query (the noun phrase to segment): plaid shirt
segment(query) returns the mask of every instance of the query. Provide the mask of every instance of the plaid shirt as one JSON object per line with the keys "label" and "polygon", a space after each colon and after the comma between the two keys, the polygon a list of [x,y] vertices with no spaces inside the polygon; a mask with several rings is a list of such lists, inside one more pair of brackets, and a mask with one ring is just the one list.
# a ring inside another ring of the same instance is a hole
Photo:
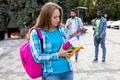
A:
{"label": "plaid shirt", "polygon": [[[34,60],[38,63],[43,63],[42,67],[43,69],[43,75],[46,74],[51,74],[53,72],[52,65],[52,60],[56,60],[59,59],[58,52],[52,53],[52,45],[49,40],[49,38],[46,34],[46,32],[42,29],[41,29],[43,40],[43,46],[44,52],[42,52],[41,48],[40,44],[41,46],[41,43],[37,33],[36,30],[32,30],[31,32],[30,39],[30,47]],[[64,27],[60,26],[59,29],[61,35],[64,43],[66,42],[67,38],[66,33],[66,29]],[[68,58],[67,62],[68,61],[70,68],[71,72],[72,70],[72,65],[70,60]]]}

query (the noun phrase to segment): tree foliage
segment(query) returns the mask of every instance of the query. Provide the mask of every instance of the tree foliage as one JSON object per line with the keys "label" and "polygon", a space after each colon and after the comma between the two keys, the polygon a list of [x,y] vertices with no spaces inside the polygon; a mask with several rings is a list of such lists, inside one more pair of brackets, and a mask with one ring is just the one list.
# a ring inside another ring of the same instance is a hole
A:
{"label": "tree foliage", "polygon": [[60,0],[56,3],[59,4],[63,9],[63,22],[64,24],[69,16],[70,7],[69,0],[61,0],[63,1]]}
{"label": "tree foliage", "polygon": [[11,10],[13,11],[17,19],[17,23],[19,27],[23,26],[25,24],[23,23],[30,24],[35,24],[36,19],[40,11],[40,9],[45,3],[50,1],[53,2],[54,2],[60,5],[63,9],[63,14],[64,12],[63,18],[63,22],[65,23],[67,18],[69,18],[70,14],[70,9],[75,8],[79,6],[83,7],[87,7],[88,8],[86,12],[86,18],[87,22],[89,22],[94,18],[96,17],[96,10],[100,8],[103,9],[104,14],[107,14],[108,15],[107,19],[114,20],[119,20],[120,18],[120,0],[12,0],[15,2],[11,2],[10,5]]}
{"label": "tree foliage", "polygon": [[86,18],[87,16],[87,21],[89,22],[94,18],[96,17],[96,12],[98,9],[102,9],[103,11],[103,15],[106,14],[108,15],[107,19],[110,20],[119,20],[120,18],[120,0],[79,0],[79,4],[88,8],[87,11]]}

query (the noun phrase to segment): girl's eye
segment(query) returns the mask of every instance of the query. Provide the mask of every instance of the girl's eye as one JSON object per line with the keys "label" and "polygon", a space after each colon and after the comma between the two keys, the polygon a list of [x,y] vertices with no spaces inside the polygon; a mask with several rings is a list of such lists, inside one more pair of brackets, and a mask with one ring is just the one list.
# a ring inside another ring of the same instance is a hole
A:
{"label": "girl's eye", "polygon": [[60,18],[60,16],[55,16],[54,19]]}
{"label": "girl's eye", "polygon": [[55,20],[57,17],[54,17]]}

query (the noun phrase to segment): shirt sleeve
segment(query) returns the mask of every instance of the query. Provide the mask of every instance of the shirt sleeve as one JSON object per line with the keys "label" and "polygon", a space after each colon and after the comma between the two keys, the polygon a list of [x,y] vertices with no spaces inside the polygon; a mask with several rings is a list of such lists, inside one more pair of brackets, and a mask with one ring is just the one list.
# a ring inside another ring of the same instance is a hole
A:
{"label": "shirt sleeve", "polygon": [[79,25],[78,25],[80,29],[83,29],[83,23],[80,17],[79,19]]}
{"label": "shirt sleeve", "polygon": [[67,19],[65,26],[65,27],[68,26],[69,22],[69,19]]}
{"label": "shirt sleeve", "polygon": [[103,23],[103,27],[102,32],[100,35],[101,39],[103,36],[106,32],[106,25],[107,27],[106,19]]}
{"label": "shirt sleeve", "polygon": [[39,63],[42,62],[46,62],[50,60],[57,60],[58,58],[58,53],[57,52],[55,53],[49,53],[51,54],[43,52],[42,53],[41,47],[41,43],[38,35],[36,31],[37,30],[32,30],[30,36],[30,49],[32,53],[33,57],[35,61],[35,62]]}

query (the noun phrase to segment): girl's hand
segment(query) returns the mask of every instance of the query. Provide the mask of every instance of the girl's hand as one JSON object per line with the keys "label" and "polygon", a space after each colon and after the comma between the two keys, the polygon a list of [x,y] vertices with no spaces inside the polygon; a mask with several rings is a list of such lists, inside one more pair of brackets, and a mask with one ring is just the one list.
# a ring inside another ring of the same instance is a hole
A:
{"label": "girl's hand", "polygon": [[63,48],[61,47],[58,53],[58,56],[61,57],[70,57],[72,51],[70,50],[63,50]]}

